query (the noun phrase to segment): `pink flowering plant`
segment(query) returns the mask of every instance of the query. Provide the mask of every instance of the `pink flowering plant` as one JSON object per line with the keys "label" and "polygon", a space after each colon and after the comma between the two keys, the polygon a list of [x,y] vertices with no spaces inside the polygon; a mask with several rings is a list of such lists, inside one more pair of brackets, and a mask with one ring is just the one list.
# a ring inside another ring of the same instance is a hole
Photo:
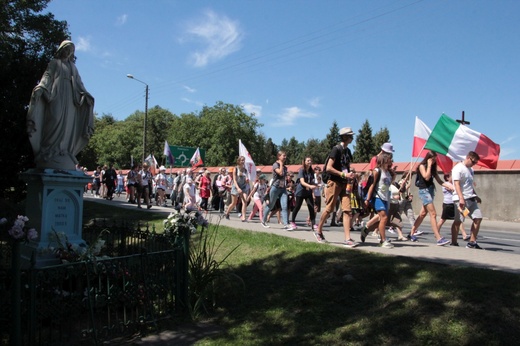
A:
{"label": "pink flowering plant", "polygon": [[[19,215],[14,221],[11,227],[7,231],[9,235],[13,240],[23,242],[27,242],[35,240],[38,238],[38,232],[33,228],[28,228],[27,224],[29,220],[27,216]],[[5,217],[0,220],[0,225],[4,226],[9,223]]]}

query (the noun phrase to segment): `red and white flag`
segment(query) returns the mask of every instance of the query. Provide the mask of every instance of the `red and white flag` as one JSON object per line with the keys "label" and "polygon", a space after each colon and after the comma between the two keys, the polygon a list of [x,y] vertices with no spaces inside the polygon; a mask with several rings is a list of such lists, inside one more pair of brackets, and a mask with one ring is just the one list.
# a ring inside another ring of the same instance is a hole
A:
{"label": "red and white flag", "polygon": [[[428,126],[417,117],[416,116],[415,122],[414,137],[413,142],[412,157],[419,157],[424,158],[429,150],[423,149],[431,133],[432,132]],[[445,173],[451,172],[451,170],[453,167],[453,161],[448,157],[437,152],[437,163],[440,169]]]}
{"label": "red and white flag", "polygon": [[243,144],[239,138],[239,156],[244,156],[245,158],[245,166],[247,170],[248,174],[249,181],[252,183],[255,182],[256,178],[256,166],[250,154],[246,148]]}
{"label": "red and white flag", "polygon": [[192,168],[203,165],[203,162],[200,153],[199,147],[198,146],[195,152],[190,160],[190,164],[192,165]]}
{"label": "red and white flag", "polygon": [[145,160],[145,162],[147,162],[149,166],[149,170],[151,174],[155,176],[158,164],[153,154],[150,154]]}

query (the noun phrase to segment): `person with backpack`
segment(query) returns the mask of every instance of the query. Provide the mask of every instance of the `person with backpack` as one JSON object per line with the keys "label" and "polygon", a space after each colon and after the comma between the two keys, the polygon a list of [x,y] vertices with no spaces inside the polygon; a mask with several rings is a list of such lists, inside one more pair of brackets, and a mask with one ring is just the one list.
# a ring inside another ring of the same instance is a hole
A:
{"label": "person with backpack", "polygon": [[350,238],[350,233],[352,212],[351,208],[350,191],[347,191],[347,187],[352,188],[350,180],[354,178],[355,174],[350,170],[350,164],[352,161],[352,154],[348,146],[353,141],[354,133],[350,127],[343,127],[339,132],[341,142],[337,145],[333,147],[327,159],[325,164],[323,177],[328,177],[323,181],[326,183],[325,194],[325,209],[320,218],[318,228],[314,233],[318,242],[326,242],[323,232],[323,227],[327,219],[334,211],[336,200],[339,197],[341,201],[341,209],[343,216],[343,225],[345,236],[344,246],[352,248],[359,244]]}
{"label": "person with backpack", "polygon": [[408,237],[411,241],[417,241],[416,232],[421,224],[425,217],[429,214],[431,226],[438,246],[443,246],[449,244],[449,240],[441,236],[438,227],[436,210],[433,202],[435,195],[435,190],[434,179],[441,185],[448,189],[452,189],[449,183],[441,181],[437,171],[437,152],[429,151],[417,169],[416,185],[419,189],[419,196],[422,202],[422,207],[419,215]]}
{"label": "person with backpack", "polygon": [[[371,185],[364,203],[367,205],[371,203],[378,216],[378,226],[380,238],[380,246],[384,248],[392,248],[394,247],[390,240],[386,238],[385,230],[388,219],[388,214],[390,198],[390,186],[393,179],[391,170],[392,160],[392,155],[386,152],[384,152],[377,156],[377,165],[373,172],[374,178],[374,183]],[[362,232],[362,242],[367,234],[367,228],[365,227]]]}

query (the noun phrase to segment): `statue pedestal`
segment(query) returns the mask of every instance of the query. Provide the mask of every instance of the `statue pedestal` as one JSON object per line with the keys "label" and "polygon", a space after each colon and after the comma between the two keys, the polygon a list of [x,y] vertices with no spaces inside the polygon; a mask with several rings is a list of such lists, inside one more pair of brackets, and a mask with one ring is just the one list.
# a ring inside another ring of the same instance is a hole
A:
{"label": "statue pedestal", "polygon": [[73,244],[80,244],[85,243],[82,238],[83,208],[83,194],[85,185],[92,179],[81,171],[69,170],[39,169],[31,169],[21,174],[21,178],[27,183],[26,215],[29,219],[30,226],[35,228],[39,234],[39,239],[27,245],[22,251],[22,260],[28,265],[33,255],[36,262],[36,267],[42,267],[48,265],[58,264],[59,260],[49,253],[48,249],[57,245],[54,241],[54,232],[65,234],[69,242]]}

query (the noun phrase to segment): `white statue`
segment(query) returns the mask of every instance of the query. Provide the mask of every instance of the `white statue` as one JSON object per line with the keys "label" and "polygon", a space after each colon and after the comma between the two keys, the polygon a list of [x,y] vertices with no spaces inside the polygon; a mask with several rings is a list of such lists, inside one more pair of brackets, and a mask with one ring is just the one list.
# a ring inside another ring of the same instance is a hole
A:
{"label": "white statue", "polygon": [[76,155],[86,146],[94,130],[94,117],[93,112],[94,98],[86,91],[74,62],[75,45],[71,42],[66,40],[61,43],[55,55],[55,59],[50,62],[39,84],[33,89],[27,117],[27,129],[35,157],[35,163],[38,168],[50,168],[66,170],[74,170],[77,163]]}

